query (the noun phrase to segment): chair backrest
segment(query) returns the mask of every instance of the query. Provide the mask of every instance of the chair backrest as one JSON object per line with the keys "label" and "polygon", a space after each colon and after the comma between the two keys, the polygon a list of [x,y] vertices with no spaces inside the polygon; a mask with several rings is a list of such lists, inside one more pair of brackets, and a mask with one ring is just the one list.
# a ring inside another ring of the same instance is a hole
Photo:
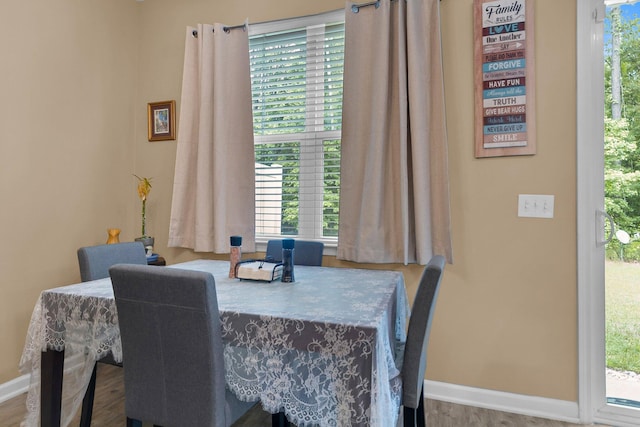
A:
{"label": "chair backrest", "polygon": [[225,400],[225,386],[223,348],[214,277],[209,273],[170,268],[120,264],[110,269],[122,342],[125,383],[125,409],[127,417],[164,426],[228,426]]}
{"label": "chair backrest", "polygon": [[427,359],[427,348],[435,306],[445,265],[445,258],[439,255],[434,255],[425,267],[419,283],[410,318],[402,368],[403,392],[403,406],[411,408],[418,408],[419,401],[423,385]]}
{"label": "chair backrest", "polygon": [[[294,257],[294,265],[321,266],[322,262],[324,246],[322,242],[313,241],[295,240]],[[273,240],[269,240],[267,244],[266,258],[270,258],[277,262],[282,262],[282,240],[277,239]]]}
{"label": "chair backrest", "polygon": [[147,264],[146,252],[142,242],[126,242],[84,247],[78,249],[77,253],[81,277],[82,282],[109,277],[109,268],[114,265],[120,263],[138,264],[145,265]]}

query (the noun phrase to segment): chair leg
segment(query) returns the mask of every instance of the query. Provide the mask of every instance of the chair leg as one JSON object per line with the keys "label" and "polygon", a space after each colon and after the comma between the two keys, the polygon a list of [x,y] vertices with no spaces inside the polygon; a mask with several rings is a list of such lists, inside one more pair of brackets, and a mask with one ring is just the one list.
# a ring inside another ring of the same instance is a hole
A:
{"label": "chair leg", "polygon": [[142,422],[138,420],[127,417],[126,418],[126,427],[142,427]]}
{"label": "chair leg", "polygon": [[403,413],[404,423],[404,427],[426,427],[426,422],[423,390],[421,390],[420,397],[418,404],[418,408],[410,408],[405,406]]}
{"label": "chair leg", "polygon": [[289,427],[290,425],[288,420],[284,412],[278,412],[280,413],[272,414],[272,427]]}
{"label": "chair leg", "polygon": [[416,417],[416,425],[419,427],[426,427],[425,405],[424,404],[424,394],[422,388],[421,390],[420,396]]}
{"label": "chair leg", "polygon": [[414,408],[410,408],[405,406],[403,409],[403,426],[406,427],[415,427],[416,425],[416,409]]}
{"label": "chair leg", "polygon": [[80,423],[80,427],[90,427],[92,418],[92,412],[94,400],[95,392],[97,369],[97,362],[93,369],[91,378],[86,390],[85,395],[83,399]]}

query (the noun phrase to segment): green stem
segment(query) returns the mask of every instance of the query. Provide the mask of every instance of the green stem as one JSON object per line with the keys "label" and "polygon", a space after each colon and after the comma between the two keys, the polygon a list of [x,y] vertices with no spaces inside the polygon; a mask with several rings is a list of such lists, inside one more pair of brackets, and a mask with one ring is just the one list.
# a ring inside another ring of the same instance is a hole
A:
{"label": "green stem", "polygon": [[142,203],[142,237],[146,237],[146,200],[143,200]]}

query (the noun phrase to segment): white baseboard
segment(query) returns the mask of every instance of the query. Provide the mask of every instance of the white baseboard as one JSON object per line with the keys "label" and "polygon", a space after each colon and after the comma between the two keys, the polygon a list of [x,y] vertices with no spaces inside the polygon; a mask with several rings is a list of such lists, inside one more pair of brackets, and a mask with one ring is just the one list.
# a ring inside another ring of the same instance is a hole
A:
{"label": "white baseboard", "polygon": [[579,424],[580,420],[578,403],[574,402],[540,397],[509,393],[426,380],[424,385],[425,397],[431,399],[464,405],[543,418],[556,420]]}
{"label": "white baseboard", "polygon": [[5,383],[0,384],[0,403],[4,402],[13,398],[23,393],[26,393],[28,389],[30,379],[29,375],[23,375],[19,377],[9,381]]}
{"label": "white baseboard", "polygon": [[[425,397],[431,399],[464,405],[525,415],[557,420],[574,423],[579,423],[578,403],[574,402],[524,395],[482,389],[427,380],[424,384]],[[27,392],[29,384],[29,375],[23,375],[0,385],[0,403],[4,402],[21,394]]]}

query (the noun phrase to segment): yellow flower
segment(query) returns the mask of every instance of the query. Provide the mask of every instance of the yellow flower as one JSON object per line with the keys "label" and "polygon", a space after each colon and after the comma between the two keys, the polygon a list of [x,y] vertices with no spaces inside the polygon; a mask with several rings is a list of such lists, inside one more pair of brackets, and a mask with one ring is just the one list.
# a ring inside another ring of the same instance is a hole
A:
{"label": "yellow flower", "polygon": [[139,180],[138,184],[137,189],[139,197],[141,201],[146,201],[148,194],[149,194],[152,187],[151,184],[151,178],[141,177],[143,178],[136,176],[138,175],[133,175]]}
{"label": "yellow flower", "polygon": [[142,178],[134,174],[134,176],[139,180],[138,184],[137,189],[139,197],[142,202],[142,225],[141,229],[142,233],[142,237],[146,237],[146,201],[151,189],[151,178],[142,177]]}

